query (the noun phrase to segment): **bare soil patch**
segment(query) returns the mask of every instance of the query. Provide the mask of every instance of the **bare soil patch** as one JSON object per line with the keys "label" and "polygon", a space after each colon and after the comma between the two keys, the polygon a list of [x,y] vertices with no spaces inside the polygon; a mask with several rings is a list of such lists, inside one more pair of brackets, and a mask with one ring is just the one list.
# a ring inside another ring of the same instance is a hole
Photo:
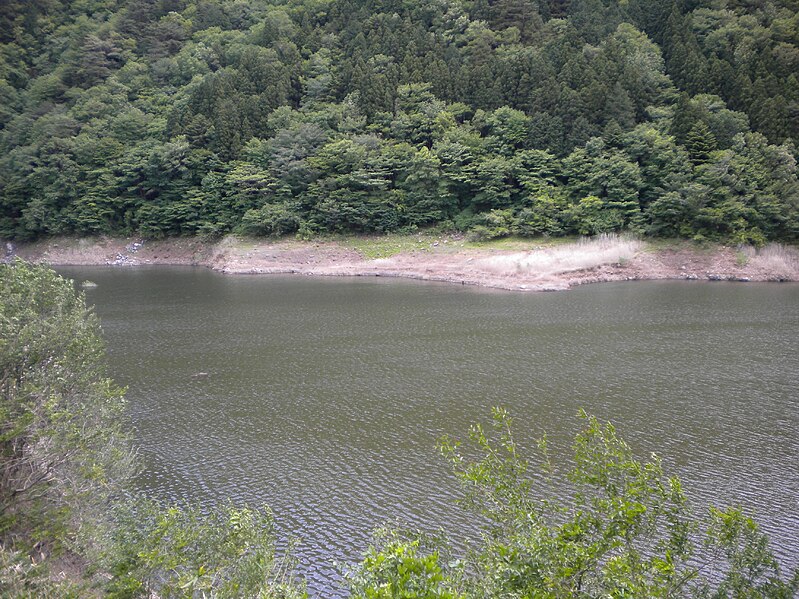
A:
{"label": "bare soil patch", "polygon": [[291,273],[322,276],[378,276],[410,278],[524,291],[564,290],[577,285],[593,282],[664,279],[755,281],[799,281],[799,249],[776,245],[760,249],[720,246],[700,247],[690,242],[650,243],[614,236],[541,247],[530,241],[528,249],[471,248],[458,237],[419,240],[417,246],[384,258],[369,259],[359,250],[342,241],[313,241],[246,239],[229,236],[215,243],[192,238],[157,240],[102,238],[75,239],[69,238],[48,239],[28,244],[4,243],[6,259],[17,256],[30,261],[55,265],[108,265],[127,267],[153,264],[205,266],[229,274],[258,274]]}

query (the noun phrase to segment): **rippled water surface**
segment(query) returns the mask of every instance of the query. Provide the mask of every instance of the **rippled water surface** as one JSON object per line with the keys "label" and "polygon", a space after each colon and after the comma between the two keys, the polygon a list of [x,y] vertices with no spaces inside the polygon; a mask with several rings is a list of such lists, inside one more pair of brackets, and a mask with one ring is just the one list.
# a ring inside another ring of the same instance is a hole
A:
{"label": "rippled water surface", "polygon": [[595,285],[555,294],[518,294],[400,280],[222,276],[206,270],[167,268],[61,270],[69,276],[99,283],[86,294],[103,320],[115,379],[127,386],[138,446],[147,471],[137,484],[155,496],[211,503],[225,499],[272,506],[283,535],[299,537],[297,552],[313,592],[329,597],[338,577],[333,561],[354,560],[368,544],[371,530],[385,522],[450,531],[455,537],[473,533],[475,523],[453,503],[458,489],[435,445],[444,432],[463,437],[470,423],[487,420],[491,405],[506,406],[515,418],[517,437],[527,446],[546,429],[555,450],[566,449],[579,427],[578,408],[612,421],[641,458],[658,451],[669,472],[679,474],[696,504],[743,502],[756,508],[758,518],[774,539],[783,565],[795,565],[799,556],[799,285],[655,282]]}

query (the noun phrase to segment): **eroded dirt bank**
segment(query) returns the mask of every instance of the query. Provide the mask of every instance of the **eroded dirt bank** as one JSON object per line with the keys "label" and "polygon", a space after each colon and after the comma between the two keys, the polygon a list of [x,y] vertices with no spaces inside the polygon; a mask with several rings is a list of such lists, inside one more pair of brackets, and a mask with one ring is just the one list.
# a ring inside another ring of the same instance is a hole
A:
{"label": "eroded dirt bank", "polygon": [[628,280],[679,279],[754,281],[799,281],[799,249],[771,245],[756,251],[750,248],[739,249],[723,246],[699,247],[689,242],[654,244],[615,237],[539,246],[533,241],[511,249],[501,246],[472,247],[459,238],[422,238],[398,247],[398,253],[382,251],[388,257],[368,258],[369,253],[343,241],[252,240],[231,237],[212,243],[191,239],[154,240],[105,238],[82,239],[60,238],[25,244],[2,243],[6,260],[16,255],[29,261],[59,265],[112,265],[123,267],[154,264],[206,266],[225,273],[238,274],[291,273],[326,276],[378,276],[411,278],[516,290],[561,290],[585,283]]}

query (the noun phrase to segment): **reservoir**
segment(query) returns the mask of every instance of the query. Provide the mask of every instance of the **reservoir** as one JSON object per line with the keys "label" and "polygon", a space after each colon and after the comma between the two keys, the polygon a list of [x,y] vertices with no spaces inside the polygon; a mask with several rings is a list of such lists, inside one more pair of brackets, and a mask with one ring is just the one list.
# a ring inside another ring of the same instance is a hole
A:
{"label": "reservoir", "polygon": [[799,328],[799,284],[645,282],[592,285],[561,293],[522,294],[403,280],[388,279],[224,276],[205,269],[157,268],[59,268],[62,275],[98,283],[85,294],[101,318],[114,379],[126,387],[138,453],[146,468],[135,485],[156,498],[212,505],[222,501],[271,506],[282,538],[297,538],[296,553],[312,594],[336,595],[337,562],[355,561],[369,544],[371,531],[382,524],[446,532],[455,539],[473,536],[478,524],[456,504],[458,485],[436,447],[443,433],[464,439],[471,423],[489,421],[491,406],[505,406],[514,418],[516,439],[535,459],[535,440],[546,431],[554,464],[564,466],[579,426],[578,409],[612,421],[639,458],[660,454],[667,474],[680,476],[697,512],[711,505],[744,504],[769,534],[783,568],[799,563]]}

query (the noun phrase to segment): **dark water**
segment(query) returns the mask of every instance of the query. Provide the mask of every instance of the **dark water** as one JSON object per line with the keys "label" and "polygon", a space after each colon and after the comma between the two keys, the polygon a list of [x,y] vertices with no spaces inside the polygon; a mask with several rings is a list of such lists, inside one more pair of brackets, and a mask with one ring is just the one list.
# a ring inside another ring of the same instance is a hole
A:
{"label": "dark water", "polygon": [[441,526],[458,537],[475,530],[471,517],[452,504],[458,489],[435,446],[444,432],[463,437],[470,423],[487,420],[492,405],[503,405],[515,416],[517,438],[527,446],[546,429],[556,452],[567,449],[581,422],[574,416],[580,407],[612,422],[641,458],[659,452],[669,472],[679,474],[697,506],[742,502],[749,506],[772,537],[783,566],[796,565],[799,554],[799,285],[658,282],[596,285],[556,294],[517,294],[399,280],[221,276],[206,270],[154,268],[150,269],[62,269],[66,275],[99,283],[86,294],[103,320],[115,379],[127,386],[140,454],[147,467],[139,485],[157,497],[194,500],[207,504],[225,499],[272,506],[283,535],[299,537],[298,553],[313,592],[329,596],[338,577],[333,561],[354,560],[368,544],[371,529],[388,522],[434,530]]}

